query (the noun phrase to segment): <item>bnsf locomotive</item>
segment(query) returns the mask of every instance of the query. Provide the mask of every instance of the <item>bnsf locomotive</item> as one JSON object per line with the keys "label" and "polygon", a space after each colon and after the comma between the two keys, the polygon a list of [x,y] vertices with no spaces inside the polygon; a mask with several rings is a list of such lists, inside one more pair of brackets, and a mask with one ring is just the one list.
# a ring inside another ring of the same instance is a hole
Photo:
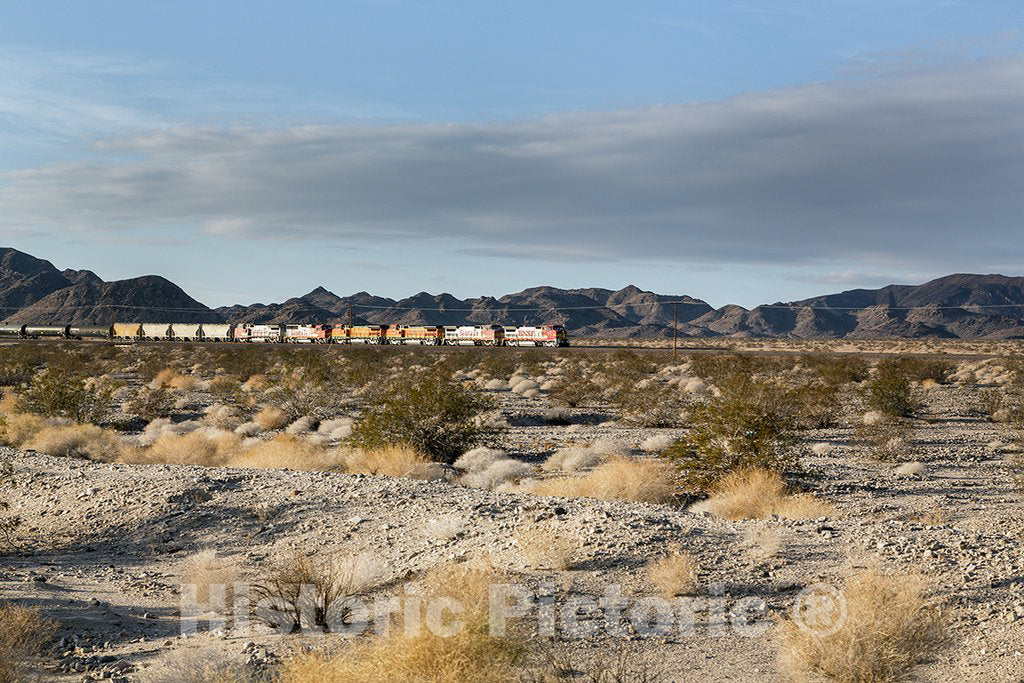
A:
{"label": "bnsf locomotive", "polygon": [[126,341],[212,341],[216,342],[358,344],[520,346],[536,346],[557,347],[570,345],[565,329],[560,325],[522,326],[476,325],[450,326],[311,324],[230,324],[207,323],[117,323],[108,326],[48,325],[0,325],[0,337],[85,339],[90,338]]}

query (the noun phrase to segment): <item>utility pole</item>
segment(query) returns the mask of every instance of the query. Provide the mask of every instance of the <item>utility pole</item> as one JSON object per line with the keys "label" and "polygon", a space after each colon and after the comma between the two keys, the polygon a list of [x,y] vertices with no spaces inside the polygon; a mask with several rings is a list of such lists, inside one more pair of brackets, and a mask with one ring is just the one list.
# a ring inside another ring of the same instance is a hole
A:
{"label": "utility pole", "polygon": [[678,321],[677,312],[677,302],[673,302],[673,361],[675,361],[677,357],[677,319]]}
{"label": "utility pole", "polygon": [[348,307],[347,317],[348,327],[351,329],[353,325],[353,305],[349,302]]}

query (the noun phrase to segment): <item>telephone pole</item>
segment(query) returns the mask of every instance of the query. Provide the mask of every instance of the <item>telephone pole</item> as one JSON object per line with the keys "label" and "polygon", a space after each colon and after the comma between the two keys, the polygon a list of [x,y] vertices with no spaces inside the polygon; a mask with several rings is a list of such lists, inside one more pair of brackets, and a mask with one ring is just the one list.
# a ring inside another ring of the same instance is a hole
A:
{"label": "telephone pole", "polygon": [[673,361],[675,361],[677,357],[677,302],[673,302]]}

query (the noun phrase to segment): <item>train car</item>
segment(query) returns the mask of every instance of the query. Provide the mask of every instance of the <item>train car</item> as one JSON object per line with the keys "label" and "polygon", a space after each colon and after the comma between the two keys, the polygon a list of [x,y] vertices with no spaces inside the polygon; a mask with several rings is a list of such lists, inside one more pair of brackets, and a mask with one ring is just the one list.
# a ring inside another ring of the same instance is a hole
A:
{"label": "train car", "polygon": [[388,328],[386,335],[386,341],[390,344],[421,345],[440,345],[444,338],[444,328],[436,326],[395,325]]}
{"label": "train car", "polygon": [[244,324],[236,327],[235,332],[235,340],[241,342],[256,343],[277,343],[282,342],[285,328],[283,325],[275,324]]}
{"label": "train car", "polygon": [[137,340],[142,338],[142,323],[114,323],[113,327],[114,339],[127,340]]}
{"label": "train car", "polygon": [[166,340],[171,337],[171,323],[142,323],[142,337],[147,340],[152,340],[157,341]]}
{"label": "train car", "polygon": [[88,338],[103,339],[112,339],[114,335],[112,326],[86,325],[77,326],[71,325],[68,330],[68,337],[75,339],[84,339]]}
{"label": "train car", "polygon": [[382,344],[386,343],[389,325],[358,325],[354,326],[342,325],[332,325],[332,343],[353,344]]}
{"label": "train car", "polygon": [[50,337],[67,338],[69,335],[70,325],[26,325],[24,328],[24,336],[30,338]]}
{"label": "train car", "polygon": [[26,325],[0,325],[0,337],[24,337]]}
{"label": "train car", "polygon": [[285,326],[284,337],[284,341],[290,343],[318,343],[322,344],[330,342],[332,329],[331,325],[316,324],[300,325],[290,324]]}
{"label": "train car", "polygon": [[170,326],[169,338],[176,341],[198,341],[202,339],[202,325],[198,323],[171,323]]}
{"label": "train car", "polygon": [[497,325],[467,325],[463,326],[445,326],[443,344],[448,345],[474,345],[497,346],[502,345],[504,334],[504,327]]}
{"label": "train car", "polygon": [[205,341],[225,342],[234,340],[234,332],[235,326],[230,324],[210,323],[203,323],[200,327],[200,338]]}
{"label": "train car", "polygon": [[517,327],[505,326],[504,331],[504,344],[510,346],[543,346],[552,347],[569,345],[567,334],[563,326],[559,325],[543,325],[541,326],[521,326]]}

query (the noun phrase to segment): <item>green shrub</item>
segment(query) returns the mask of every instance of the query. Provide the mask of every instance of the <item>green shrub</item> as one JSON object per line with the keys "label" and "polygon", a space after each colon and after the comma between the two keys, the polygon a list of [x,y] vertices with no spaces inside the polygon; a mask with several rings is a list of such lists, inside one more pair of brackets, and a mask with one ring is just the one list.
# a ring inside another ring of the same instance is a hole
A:
{"label": "green shrub", "polygon": [[125,409],[127,413],[138,416],[148,422],[158,418],[167,417],[171,414],[174,406],[174,401],[166,389],[162,388],[154,389],[142,388],[127,402]]}
{"label": "green shrub", "polygon": [[752,380],[744,375],[732,375],[721,382],[721,395],[693,408],[690,419],[691,425],[687,435],[662,452],[678,469],[684,484],[696,490],[707,491],[720,478],[738,468],[761,468],[780,472],[800,465],[795,430],[798,425],[786,398],[786,390],[776,385]]}
{"label": "green shrub", "polygon": [[613,404],[618,408],[622,420],[630,424],[647,428],[677,427],[683,422],[683,412],[690,406],[685,395],[680,391],[670,386],[654,382],[642,388],[635,387],[617,392],[613,399]]}
{"label": "green shrub", "polygon": [[900,356],[884,360],[878,366],[880,372],[901,375],[911,381],[922,381],[929,378],[939,383],[945,383],[956,368],[951,362],[940,359],[933,359],[916,356]]}
{"label": "green shrub", "polygon": [[814,382],[806,384],[799,385],[786,392],[785,400],[791,405],[797,422],[797,426],[803,429],[821,429],[833,427],[838,424],[842,406],[840,398],[841,393],[837,385],[820,382]]}
{"label": "green shrub", "polygon": [[839,356],[811,355],[803,357],[804,364],[816,373],[825,384],[831,386],[839,386],[862,381],[869,376],[869,368],[867,364],[862,358],[851,356]]}
{"label": "green shrub", "polygon": [[27,345],[19,345],[0,349],[0,386],[19,386],[28,383],[32,378],[44,365],[46,361],[46,357],[39,347]]}
{"label": "green shrub", "polygon": [[878,367],[876,373],[867,383],[864,389],[864,396],[865,404],[871,409],[879,411],[887,415],[897,417],[912,417],[922,406],[911,383],[910,377],[903,372],[903,368],[897,363],[882,362]]}
{"label": "green shrub", "polygon": [[365,407],[353,430],[353,440],[364,447],[373,448],[404,444],[412,447],[435,461],[451,463],[466,450],[479,443],[489,433],[486,428],[475,423],[474,419],[492,407],[491,401],[478,392],[452,380],[447,374],[435,370],[406,374],[372,387],[365,396]]}
{"label": "green shrub", "polygon": [[914,424],[910,421],[902,419],[889,419],[875,424],[858,426],[855,432],[855,438],[864,445],[866,454],[872,459],[883,462],[896,462],[906,460],[906,456],[913,441]]}
{"label": "green shrub", "polygon": [[112,404],[112,387],[107,384],[78,376],[65,374],[53,369],[48,369],[35,376],[23,396],[24,407],[30,412],[47,417],[64,417],[80,423],[100,423],[110,415]]}
{"label": "green shrub", "polygon": [[556,403],[571,407],[578,407],[589,401],[593,400],[602,393],[600,389],[593,381],[582,362],[570,362],[563,366],[562,373],[554,382],[552,387],[548,391],[549,398]]}

